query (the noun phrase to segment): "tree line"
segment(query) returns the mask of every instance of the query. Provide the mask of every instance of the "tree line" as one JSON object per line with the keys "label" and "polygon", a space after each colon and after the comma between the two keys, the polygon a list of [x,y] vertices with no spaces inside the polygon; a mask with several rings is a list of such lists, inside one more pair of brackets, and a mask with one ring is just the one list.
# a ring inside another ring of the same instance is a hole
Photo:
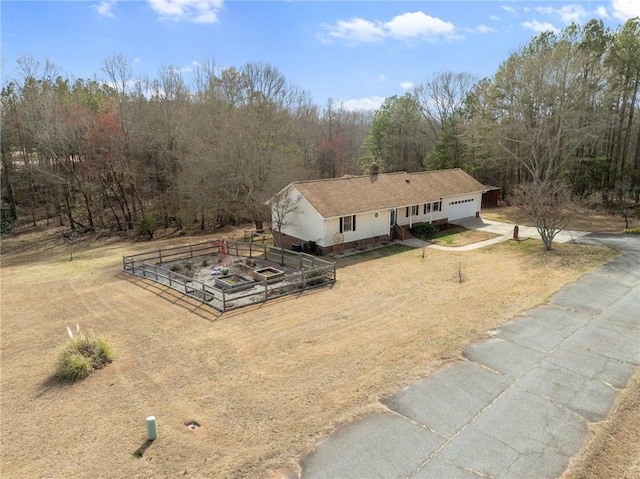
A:
{"label": "tree line", "polygon": [[3,216],[13,221],[22,215],[34,224],[43,217],[74,229],[114,228],[124,230],[161,225],[181,228],[206,227],[240,219],[254,221],[259,228],[268,216],[264,201],[292,180],[357,173],[360,144],[368,129],[370,114],[350,113],[329,102],[323,109],[312,104],[307,94],[288,82],[275,67],[262,63],[248,63],[240,68],[218,68],[211,60],[196,67],[190,85],[176,68],[162,67],[156,79],[136,80],[130,60],[117,54],[104,60],[104,81],[78,79],[73,82],[60,75],[55,65],[28,57],[18,60],[19,79],[2,87],[2,194]]}
{"label": "tree line", "polygon": [[41,220],[78,229],[140,230],[152,236],[157,226],[185,229],[206,228],[236,220],[250,220],[260,229],[270,217],[264,202],[291,181],[361,173],[375,162],[382,171],[409,171],[461,167],[484,183],[501,187],[507,195],[522,182],[563,180],[578,194],[600,193],[604,202],[640,199],[640,121],[637,117],[640,79],[640,21],[633,18],[613,32],[594,20],[581,27],[572,25],[558,33],[542,33],[509,57],[492,77],[478,80],[466,73],[440,72],[402,96],[389,97],[375,113],[346,111],[330,100],[322,107],[315,105],[307,92],[292,84],[272,65],[253,61],[240,67],[219,68],[211,59],[195,67],[188,83],[178,69],[163,66],[154,78],[140,79],[134,75],[132,62],[119,54],[105,59],[102,70],[103,80],[72,80],[62,75],[54,64],[27,57],[17,60],[17,77],[3,85],[1,97],[2,227],[23,218],[34,224]]}
{"label": "tree line", "polygon": [[383,164],[386,168],[415,170],[461,167],[484,183],[499,186],[507,196],[520,184],[530,182],[538,183],[565,182],[577,195],[601,194],[605,204],[632,198],[636,204],[640,201],[640,121],[638,114],[640,103],[640,18],[629,20],[615,31],[606,28],[601,21],[592,20],[583,26],[571,25],[558,33],[546,32],[537,36],[502,63],[493,77],[476,81],[467,74],[442,73],[403,96],[389,97],[375,115],[369,134],[364,143],[365,161]]}

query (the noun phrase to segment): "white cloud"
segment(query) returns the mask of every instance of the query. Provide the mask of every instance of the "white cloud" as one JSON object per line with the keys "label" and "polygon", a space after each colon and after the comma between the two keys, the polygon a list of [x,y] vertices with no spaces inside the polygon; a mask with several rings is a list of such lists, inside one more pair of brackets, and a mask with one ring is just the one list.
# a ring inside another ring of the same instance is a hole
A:
{"label": "white cloud", "polygon": [[500,17],[496,15],[490,15],[489,17],[491,20],[496,21],[500,20]]}
{"label": "white cloud", "polygon": [[469,31],[473,32],[484,33],[488,33],[497,32],[497,30],[488,26],[481,24],[482,25],[478,25],[475,29],[470,29]]}
{"label": "white cloud", "polygon": [[215,23],[218,19],[217,13],[222,8],[223,0],[149,0],[150,7],[162,18],[179,21],[182,20],[195,23]]}
{"label": "white cloud", "polygon": [[560,8],[546,7],[537,7],[535,11],[547,15],[557,15],[565,24],[569,24],[573,22],[579,23],[591,14],[586,11],[582,5],[574,4],[564,5]]}
{"label": "white cloud", "polygon": [[112,11],[116,4],[116,0],[105,0],[100,2],[96,5],[93,5],[93,7],[97,12],[98,14],[112,18],[116,18]]}
{"label": "white cloud", "polygon": [[453,24],[430,16],[419,11],[417,12],[411,12],[396,16],[391,21],[386,23],[385,28],[391,36],[398,38],[405,38],[452,34],[455,28]]}
{"label": "white cloud", "polygon": [[631,18],[640,16],[640,2],[637,0],[612,0],[613,16],[620,20],[625,21]]}
{"label": "white cloud", "polygon": [[379,109],[386,97],[375,96],[362,98],[346,100],[339,102],[340,106],[344,109],[348,111],[354,111],[365,110],[369,111]]}
{"label": "white cloud", "polygon": [[338,20],[334,25],[322,24],[322,31],[317,36],[323,41],[329,42],[334,39],[360,43],[371,43],[378,42],[385,38],[392,38],[406,40],[417,38],[424,38],[431,39],[441,36],[455,38],[454,34],[455,28],[452,23],[430,16],[420,11],[405,13],[394,17],[388,22],[366,20],[362,18],[353,18],[349,20]]}
{"label": "white cloud", "polygon": [[378,41],[384,37],[384,31],[381,24],[358,18],[354,18],[348,21],[342,20],[338,20],[334,26],[324,25],[327,35],[331,37],[344,40],[368,43]]}
{"label": "white cloud", "polygon": [[604,18],[609,18],[609,15],[607,10],[604,6],[600,6],[596,9],[596,13],[599,17]]}
{"label": "white cloud", "polygon": [[385,81],[386,79],[386,75],[382,74],[380,74],[378,78],[379,81]]}
{"label": "white cloud", "polygon": [[502,5],[501,8],[505,11],[509,13],[515,14],[516,13],[516,9],[514,7],[505,5]]}
{"label": "white cloud", "polygon": [[411,82],[406,81],[400,83],[400,87],[405,90],[407,90],[412,89],[415,85],[415,84]]}
{"label": "white cloud", "polygon": [[590,14],[580,5],[565,5],[558,9],[557,13],[559,14],[562,21],[568,24],[574,22],[579,23],[584,19]]}
{"label": "white cloud", "polygon": [[559,32],[559,29],[552,24],[547,22],[540,22],[536,20],[524,22],[520,24],[526,28],[533,30],[534,32],[541,33],[547,31],[551,31],[555,33]]}

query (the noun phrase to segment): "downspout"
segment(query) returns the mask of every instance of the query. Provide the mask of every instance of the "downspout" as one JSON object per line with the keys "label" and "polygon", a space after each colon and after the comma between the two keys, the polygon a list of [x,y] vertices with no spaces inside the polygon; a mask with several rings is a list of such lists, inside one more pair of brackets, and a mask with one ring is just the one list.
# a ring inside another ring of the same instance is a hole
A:
{"label": "downspout", "polygon": [[323,227],[324,231],[323,236],[323,241],[325,244],[325,246],[334,246],[332,245],[328,245],[327,236],[327,219],[325,218],[323,222]]}

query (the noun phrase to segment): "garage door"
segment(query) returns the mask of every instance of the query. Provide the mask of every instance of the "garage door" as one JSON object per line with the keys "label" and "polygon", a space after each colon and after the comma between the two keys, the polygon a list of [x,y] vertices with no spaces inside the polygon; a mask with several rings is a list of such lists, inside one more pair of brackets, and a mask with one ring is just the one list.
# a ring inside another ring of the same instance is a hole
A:
{"label": "garage door", "polygon": [[475,216],[477,209],[476,200],[473,198],[469,198],[467,199],[462,199],[448,202],[448,209],[447,213],[449,221],[464,218]]}

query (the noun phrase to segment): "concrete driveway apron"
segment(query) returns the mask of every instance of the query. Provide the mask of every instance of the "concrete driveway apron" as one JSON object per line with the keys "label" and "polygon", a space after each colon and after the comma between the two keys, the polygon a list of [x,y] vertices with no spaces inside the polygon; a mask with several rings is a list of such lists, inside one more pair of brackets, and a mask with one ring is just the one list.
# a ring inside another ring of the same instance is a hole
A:
{"label": "concrete driveway apron", "polygon": [[548,478],[560,476],[568,465],[570,458],[578,452],[588,435],[588,424],[606,418],[620,390],[624,388],[640,363],[640,238],[611,235],[584,235],[577,240],[584,243],[606,244],[622,251],[621,255],[556,293],[547,304],[528,311],[491,332],[489,339],[471,345],[463,353],[465,360],[451,363],[425,378],[382,400],[388,412],[369,415],[337,429],[301,461],[303,479],[373,478]]}

